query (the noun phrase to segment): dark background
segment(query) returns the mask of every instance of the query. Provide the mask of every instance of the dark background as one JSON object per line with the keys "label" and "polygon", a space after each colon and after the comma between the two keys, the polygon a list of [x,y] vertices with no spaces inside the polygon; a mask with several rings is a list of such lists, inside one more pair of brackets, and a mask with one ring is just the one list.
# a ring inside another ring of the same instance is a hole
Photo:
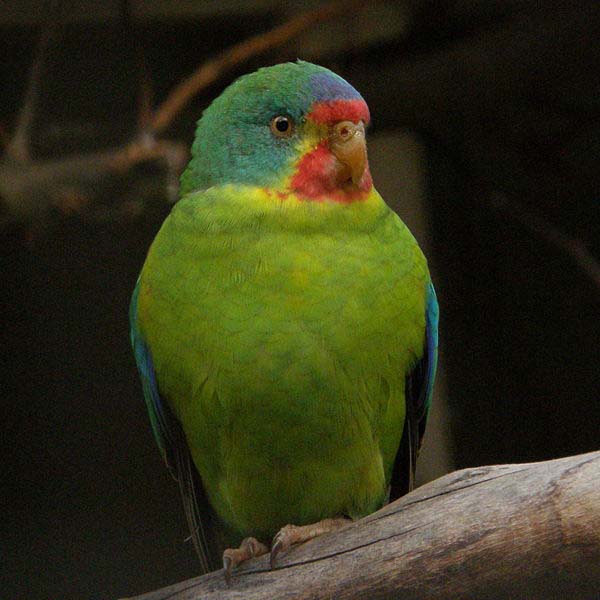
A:
{"label": "dark background", "polygon": [[[398,31],[380,39],[349,34],[364,22],[355,14],[345,15],[335,30],[345,42],[321,48],[318,37],[303,38],[238,66],[196,97],[169,129],[168,136],[190,143],[200,110],[235,76],[260,66],[304,56],[335,69],[363,93],[373,114],[372,136],[409,130],[424,150],[421,166],[428,209],[430,253],[440,297],[447,414],[451,432],[449,464],[460,466],[542,460],[598,449],[600,440],[598,349],[600,338],[599,203],[600,163],[600,11],[597,2],[408,2],[398,13]],[[0,586],[2,598],[114,598],[150,590],[197,574],[197,565],[187,536],[175,483],[170,479],[154,445],[128,341],[127,306],[148,246],[169,209],[164,190],[164,172],[155,165],[143,165],[120,177],[87,179],[81,174],[82,192],[109,209],[117,201],[143,198],[141,209],[129,218],[112,218],[112,212],[64,211],[45,203],[46,186],[21,197],[13,183],[31,171],[4,158],[0,164],[1,242],[1,398],[3,415],[0,541]],[[105,14],[65,20],[57,43],[51,47],[43,77],[31,142],[35,165],[64,156],[110,147],[131,138],[135,129],[139,47],[150,67],[156,102],[204,59],[235,42],[274,26],[295,12],[289,6],[265,2],[239,13],[234,2],[181,14],[169,3],[140,5],[133,29],[123,26],[119,2]],[[43,3],[28,2],[14,19],[0,16],[1,124],[5,144],[15,124],[41,29]],[[23,215],[14,214],[14,202],[37,207]]]}

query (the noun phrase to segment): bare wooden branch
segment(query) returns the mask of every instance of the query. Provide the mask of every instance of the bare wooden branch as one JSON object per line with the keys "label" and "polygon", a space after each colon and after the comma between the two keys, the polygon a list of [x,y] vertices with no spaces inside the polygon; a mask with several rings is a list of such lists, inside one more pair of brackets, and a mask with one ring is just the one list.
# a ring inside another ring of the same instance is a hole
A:
{"label": "bare wooden branch", "polygon": [[600,587],[600,456],[598,452],[538,463],[479,467],[455,472],[426,485],[341,531],[323,536],[289,551],[274,570],[269,569],[267,556],[252,560],[235,574],[230,587],[226,587],[222,570],[137,597],[133,600],[290,599],[382,599],[386,598],[454,600],[465,599],[565,599],[576,600],[597,598]]}
{"label": "bare wooden branch", "polygon": [[57,209],[62,212],[79,213],[82,217],[95,220],[94,215],[99,215],[99,220],[120,220],[132,214],[131,206],[117,207],[108,213],[105,209],[98,211],[88,193],[96,187],[99,182],[124,173],[143,162],[158,163],[166,170],[168,196],[175,200],[178,178],[188,159],[188,148],[180,142],[167,140],[156,140],[150,136],[145,136],[119,147],[100,152],[85,153],[53,160],[28,162],[23,164],[7,161],[0,161],[0,195],[3,211],[0,217],[0,227],[10,222],[31,222],[43,220],[50,209]]}
{"label": "bare wooden branch", "polygon": [[175,87],[156,111],[152,120],[152,130],[156,133],[160,133],[166,129],[181,110],[195,95],[221,77],[225,72],[259,54],[275,47],[282,45],[319,22],[325,21],[358,4],[355,0],[347,1],[334,1],[307,12],[302,13],[268,32],[255,35],[227,49],[217,56],[203,63],[187,78]]}

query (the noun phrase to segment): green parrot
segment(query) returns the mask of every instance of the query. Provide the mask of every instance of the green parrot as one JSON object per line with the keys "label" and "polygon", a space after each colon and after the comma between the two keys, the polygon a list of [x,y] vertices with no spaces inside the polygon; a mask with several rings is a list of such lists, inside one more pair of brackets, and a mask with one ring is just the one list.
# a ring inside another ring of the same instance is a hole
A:
{"label": "green parrot", "polygon": [[178,480],[191,533],[204,572],[223,564],[227,578],[238,563],[271,550],[271,563],[287,548],[367,515],[410,490],[432,396],[437,359],[438,306],[425,259],[410,231],[374,189],[367,160],[365,133],[370,111],[360,94],[341,77],[320,66],[300,61],[263,68],[232,83],[205,111],[199,120],[190,163],[181,179],[181,198],[165,221],[150,248],[134,292],[130,308],[131,339],[153,431],[164,460]]}

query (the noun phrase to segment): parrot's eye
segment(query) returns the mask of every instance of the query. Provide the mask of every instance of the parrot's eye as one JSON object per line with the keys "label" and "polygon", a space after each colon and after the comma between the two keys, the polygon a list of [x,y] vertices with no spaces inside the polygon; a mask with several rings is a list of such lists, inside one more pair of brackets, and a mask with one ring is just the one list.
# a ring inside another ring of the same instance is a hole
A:
{"label": "parrot's eye", "polygon": [[289,116],[280,115],[273,118],[270,123],[270,127],[273,134],[277,137],[281,138],[285,138],[290,137],[293,133],[294,129],[294,125],[293,121]]}

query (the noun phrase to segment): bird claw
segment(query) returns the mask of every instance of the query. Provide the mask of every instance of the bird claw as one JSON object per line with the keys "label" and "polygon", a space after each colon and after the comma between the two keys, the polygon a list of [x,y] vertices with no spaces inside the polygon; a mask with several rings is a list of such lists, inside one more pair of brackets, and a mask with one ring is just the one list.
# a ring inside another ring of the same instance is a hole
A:
{"label": "bird claw", "polygon": [[250,537],[244,539],[238,548],[229,548],[224,551],[222,560],[223,562],[224,575],[227,585],[230,585],[232,572],[235,567],[251,558],[268,553],[268,548],[255,538]]}
{"label": "bird claw", "polygon": [[330,518],[308,525],[298,526],[289,524],[280,529],[273,539],[272,543],[270,559],[270,566],[273,570],[278,555],[283,551],[288,550],[292,545],[307,541],[325,533],[337,530],[346,526],[351,521],[343,516],[338,518]]}
{"label": "bird claw", "polygon": [[289,549],[293,542],[293,530],[298,529],[293,525],[286,525],[277,533],[273,539],[272,544],[270,558],[270,566],[272,570],[275,566],[276,558],[281,552]]}

